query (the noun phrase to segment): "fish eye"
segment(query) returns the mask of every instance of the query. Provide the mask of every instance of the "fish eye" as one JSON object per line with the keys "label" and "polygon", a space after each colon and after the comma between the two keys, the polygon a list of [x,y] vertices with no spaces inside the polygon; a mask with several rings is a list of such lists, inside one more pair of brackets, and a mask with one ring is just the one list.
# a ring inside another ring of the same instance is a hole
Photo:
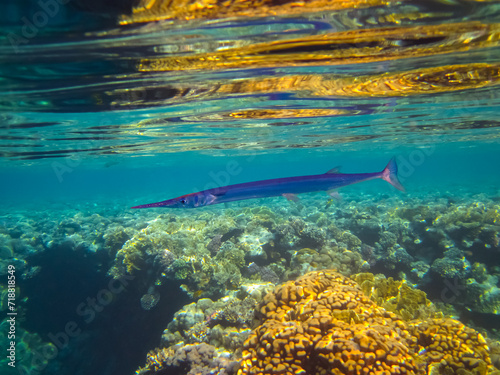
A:
{"label": "fish eye", "polygon": [[185,204],[186,203],[186,199],[184,198],[183,198],[178,201],[182,204]]}

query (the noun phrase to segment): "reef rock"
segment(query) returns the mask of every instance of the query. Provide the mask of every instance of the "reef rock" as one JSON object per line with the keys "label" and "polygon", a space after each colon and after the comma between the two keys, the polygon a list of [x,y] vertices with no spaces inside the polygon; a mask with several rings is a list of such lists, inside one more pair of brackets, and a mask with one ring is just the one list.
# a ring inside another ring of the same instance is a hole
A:
{"label": "reef rock", "polygon": [[140,375],[167,374],[206,375],[212,374],[225,375],[235,374],[237,366],[237,362],[227,357],[229,356],[217,352],[215,347],[204,343],[196,344],[180,345],[164,349],[156,349],[148,353],[146,366],[139,369],[135,373]]}

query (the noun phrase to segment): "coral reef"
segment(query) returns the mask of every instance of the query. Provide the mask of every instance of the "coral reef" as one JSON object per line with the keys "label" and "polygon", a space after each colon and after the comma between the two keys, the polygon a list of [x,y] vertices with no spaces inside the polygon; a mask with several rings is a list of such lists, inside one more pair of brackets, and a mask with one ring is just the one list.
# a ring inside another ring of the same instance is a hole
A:
{"label": "coral reef", "polygon": [[189,343],[205,342],[215,346],[233,350],[239,347],[248,334],[254,315],[254,310],[257,304],[257,300],[261,300],[266,293],[272,289],[273,285],[269,283],[251,283],[243,284],[239,291],[215,301],[207,298],[203,298],[185,306],[174,315],[174,319],[170,322],[162,337],[162,345],[167,346],[182,342]]}
{"label": "coral reef", "polygon": [[140,301],[141,303],[141,307],[145,310],[149,310],[156,306],[160,299],[160,294],[154,290],[154,287],[150,287],[147,292],[147,293],[142,296]]}
{"label": "coral reef", "polygon": [[452,319],[432,319],[427,321],[410,323],[410,331],[414,337],[418,338],[417,342],[413,349],[419,353],[418,361],[424,365],[426,373],[431,374],[459,374],[463,373],[476,374],[486,374],[493,371],[493,367],[491,363],[490,354],[486,341],[481,334],[457,321]]}
{"label": "coral reef", "polygon": [[[395,274],[428,291],[446,289],[450,280],[459,279],[465,291],[446,301],[475,311],[493,313],[498,310],[498,294],[495,289],[500,272],[500,265],[495,261],[490,262],[499,251],[498,205],[492,202],[459,204],[440,198],[423,206],[421,199],[408,199],[404,204],[393,197],[387,206],[375,205],[369,199],[353,204],[350,200],[341,201],[327,207],[312,200],[308,206],[294,203],[289,206],[250,207],[227,209],[219,215],[209,211],[192,213],[185,215],[164,214],[136,226],[112,225],[105,231],[99,244],[115,258],[109,274],[117,278],[126,274],[140,273],[146,288],[173,280],[182,281],[184,290],[193,298],[219,298],[229,291],[238,289],[246,280],[280,282],[315,270],[336,268],[346,275],[368,271],[374,267],[378,270]],[[67,221],[58,231],[66,233],[66,238],[77,235],[86,227],[75,218]]]}
{"label": "coral reef", "polygon": [[[174,280],[183,282],[182,288],[193,298],[219,298],[232,290],[237,290],[248,279],[255,281],[269,281],[276,284],[291,277],[295,277],[309,271],[326,268],[339,268],[346,274],[367,270],[370,266],[360,253],[361,240],[347,230],[341,230],[333,225],[323,228],[295,216],[280,216],[268,208],[258,207],[239,211],[229,210],[218,216],[208,212],[183,217],[167,214],[145,223],[144,227],[137,230],[116,225],[103,235],[103,247],[115,259],[108,273],[116,279],[128,274],[140,274],[146,288]],[[325,215],[313,210],[307,218],[326,225],[329,221]]]}
{"label": "coral reef", "polygon": [[[45,368],[49,360],[53,358],[57,355],[57,349],[52,343],[44,342],[38,334],[29,332],[17,324],[14,340],[9,339],[7,334],[0,336],[0,344],[2,348],[8,349],[11,341],[15,341],[15,367],[8,366],[9,358],[7,353],[0,361],[0,365],[2,369],[2,374],[9,375],[20,374],[39,374],[41,370]],[[0,329],[5,333],[9,332],[10,325],[6,317],[0,324]]]}
{"label": "coral reef", "polygon": [[[94,205],[66,208],[50,216],[27,212],[5,214],[0,219],[0,275],[5,273],[7,263],[15,265],[20,282],[37,279],[45,266],[34,262],[44,256],[57,256],[60,250],[84,260],[92,260],[95,270],[119,280],[130,276],[128,287],[135,295],[130,304],[147,314],[155,314],[167,299],[167,289],[181,287],[192,300],[194,307],[184,306],[164,334],[163,346],[209,344],[218,350],[237,351],[251,328],[251,312],[256,301],[261,301],[265,289],[313,271],[336,268],[343,276],[354,276],[373,307],[383,310],[387,325],[404,324],[413,342],[405,344],[410,351],[430,351],[418,340],[426,329],[417,329],[414,320],[421,322],[445,318],[436,307],[455,317],[467,317],[477,329],[494,320],[500,310],[500,223],[498,199],[481,196],[449,197],[445,194],[429,198],[411,193],[402,198],[379,195],[370,196],[347,192],[341,201],[327,202],[322,194],[307,196],[307,203],[285,202],[279,198],[269,200],[267,207],[234,204],[231,208],[214,207],[186,212],[128,211],[108,207],[98,212]],[[336,317],[342,333],[355,317],[345,318]],[[450,372],[448,368],[434,366],[432,372]],[[370,271],[381,272],[394,278],[366,274]],[[491,322],[490,335],[499,331]],[[413,286],[420,287],[435,304]],[[401,333],[401,342],[405,343],[406,333]],[[324,366],[332,360],[324,357]],[[418,360],[414,363],[419,369],[422,365]]]}
{"label": "coral reef", "polygon": [[435,259],[431,266],[431,270],[436,273],[443,278],[454,278],[463,279],[467,277],[470,273],[471,266],[469,262],[465,259],[463,252],[455,248],[451,248],[443,253],[444,257]]}
{"label": "coral reef", "polygon": [[[241,299],[230,296],[225,297],[215,302],[207,298],[204,298],[183,307],[182,309],[175,313],[174,318],[168,325],[162,336],[162,346],[166,347],[181,343],[191,344],[204,342],[219,348],[233,351],[241,347],[243,342],[249,334],[249,328],[254,316],[254,310],[257,302],[253,297],[242,290],[242,293],[247,295]],[[257,289],[270,289],[264,284]]]}
{"label": "coral reef", "polygon": [[297,251],[291,251],[291,262],[288,274],[291,276],[301,275],[310,271],[331,268],[336,268],[340,270],[346,275],[355,273],[369,269],[368,263],[364,260],[359,252],[348,250],[343,243],[337,245],[333,243],[329,246],[325,246],[318,251],[310,248],[304,248]]}
{"label": "coral reef", "polygon": [[[361,253],[369,265],[385,272],[396,273],[432,294],[439,290],[446,297],[434,294],[434,298],[439,298],[458,307],[481,313],[497,313],[499,307],[496,287],[500,276],[499,248],[500,236],[500,207],[497,202],[487,199],[483,196],[478,199],[464,198],[455,200],[438,197],[432,200],[424,200],[417,198],[410,198],[399,204],[395,201],[393,205],[385,210],[372,206],[341,207],[343,211],[337,210],[339,217],[334,224],[339,228],[348,228],[351,232],[362,240]],[[459,292],[449,294],[450,285]]]}
{"label": "coral reef", "polygon": [[[284,373],[307,374],[414,374],[434,373],[455,374],[464,373],[485,374],[492,369],[489,353],[484,340],[480,334],[454,320],[433,319],[407,323],[395,314],[379,306],[365,295],[355,281],[329,270],[310,272],[294,281],[290,281],[278,287],[265,297],[260,309],[261,323],[245,342],[239,374],[280,374]],[[426,353],[422,357],[417,353]]]}
{"label": "coral reef", "polygon": [[261,300],[266,293],[272,289],[272,284],[266,283],[249,283],[242,285],[236,296],[230,295],[215,301],[204,298],[185,306],[175,314],[162,335],[161,347],[149,352],[145,367],[136,371],[140,374],[150,374],[180,371],[184,373],[195,374],[235,374],[239,363],[235,358],[240,354],[243,343],[250,333],[250,327],[254,318],[254,310],[257,304],[257,299]]}
{"label": "coral reef", "polygon": [[211,374],[228,375],[235,374],[238,362],[230,359],[222,353],[218,353],[215,347],[204,343],[199,344],[192,344],[176,346],[163,349],[156,349],[148,353],[146,365],[135,372],[139,375],[147,375],[171,373],[191,375],[207,375]]}
{"label": "coral reef", "polygon": [[405,280],[396,281],[392,277],[386,278],[383,274],[375,275],[368,273],[362,273],[351,276],[359,285],[363,292],[380,306],[389,311],[396,313],[406,321],[417,319],[439,318],[443,316],[442,312],[438,311],[435,306],[427,298],[425,292],[408,285]]}
{"label": "coral reef", "polygon": [[414,372],[417,368],[408,346],[411,342],[411,338],[402,321],[393,314],[379,307],[364,294],[354,281],[332,271],[317,271],[308,274],[294,281],[287,282],[265,297],[260,312],[262,323],[250,336],[245,343],[239,374],[280,373],[313,374],[330,373],[341,374],[349,372],[366,373],[390,370],[399,374],[402,368],[408,373]]}

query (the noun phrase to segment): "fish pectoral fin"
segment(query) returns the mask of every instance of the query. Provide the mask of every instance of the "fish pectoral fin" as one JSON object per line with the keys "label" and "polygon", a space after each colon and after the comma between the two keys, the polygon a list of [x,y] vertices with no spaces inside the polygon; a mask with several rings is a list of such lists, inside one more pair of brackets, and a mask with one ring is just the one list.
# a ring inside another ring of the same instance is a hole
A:
{"label": "fish pectoral fin", "polygon": [[340,166],[336,166],[338,167],[335,167],[326,172],[325,174],[339,174],[340,172],[341,167]]}
{"label": "fish pectoral fin", "polygon": [[281,195],[287,199],[287,200],[296,202],[300,201],[300,199],[297,195],[293,194],[285,193]]}
{"label": "fish pectoral fin", "polygon": [[213,204],[213,203],[217,198],[219,196],[217,196],[213,194],[209,194],[206,199],[206,203],[204,204],[208,205]]}

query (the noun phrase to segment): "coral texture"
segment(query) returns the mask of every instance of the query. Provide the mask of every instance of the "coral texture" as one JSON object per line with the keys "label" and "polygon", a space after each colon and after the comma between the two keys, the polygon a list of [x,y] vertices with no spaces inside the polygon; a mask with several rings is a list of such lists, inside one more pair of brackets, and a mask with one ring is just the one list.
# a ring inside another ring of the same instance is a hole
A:
{"label": "coral texture", "polygon": [[486,341],[481,334],[457,321],[452,319],[435,319],[428,321],[411,323],[410,330],[417,339],[419,360],[425,364],[428,374],[486,374],[492,369],[489,350]]}
{"label": "coral texture", "polygon": [[264,322],[254,331],[246,342],[239,374],[273,374],[283,373],[306,374],[380,374],[384,372],[396,374],[405,373],[414,373],[418,370],[409,346],[414,339],[407,330],[404,322],[394,314],[378,306],[365,295],[354,281],[333,271],[319,271],[310,273],[294,281],[287,282],[265,297],[263,305],[260,310]]}
{"label": "coral texture", "polygon": [[407,323],[395,314],[379,306],[364,294],[356,282],[334,271],[324,270],[309,273],[299,279],[285,283],[266,296],[260,309],[261,323],[245,342],[239,375],[254,374],[375,374],[379,375],[400,374],[485,374],[492,369],[486,342],[480,334],[451,319],[432,319]]}
{"label": "coral texture", "polygon": [[250,330],[249,327],[254,315],[254,309],[257,304],[256,300],[252,297],[248,296],[242,300],[229,296],[214,302],[208,298],[204,298],[190,304],[186,305],[174,315],[174,319],[170,322],[162,337],[162,345],[166,347],[181,343],[190,344],[203,343],[207,343],[216,347],[216,349],[234,351],[241,347],[243,342],[248,336]]}
{"label": "coral texture", "polygon": [[164,349],[156,349],[148,353],[146,366],[137,370],[135,374],[145,375],[160,374],[175,374],[198,375],[207,375],[212,374],[227,375],[234,374],[237,363],[226,358],[218,355],[214,347],[204,343],[193,345],[185,345],[175,346]]}
{"label": "coral texture", "polygon": [[396,313],[406,321],[414,319],[438,318],[442,317],[442,313],[436,310],[435,305],[428,300],[425,293],[421,290],[412,287],[403,280],[395,280],[391,277],[387,278],[381,274],[376,275],[369,273],[360,273],[352,276],[355,281],[359,284],[364,293],[382,307],[389,311]]}

